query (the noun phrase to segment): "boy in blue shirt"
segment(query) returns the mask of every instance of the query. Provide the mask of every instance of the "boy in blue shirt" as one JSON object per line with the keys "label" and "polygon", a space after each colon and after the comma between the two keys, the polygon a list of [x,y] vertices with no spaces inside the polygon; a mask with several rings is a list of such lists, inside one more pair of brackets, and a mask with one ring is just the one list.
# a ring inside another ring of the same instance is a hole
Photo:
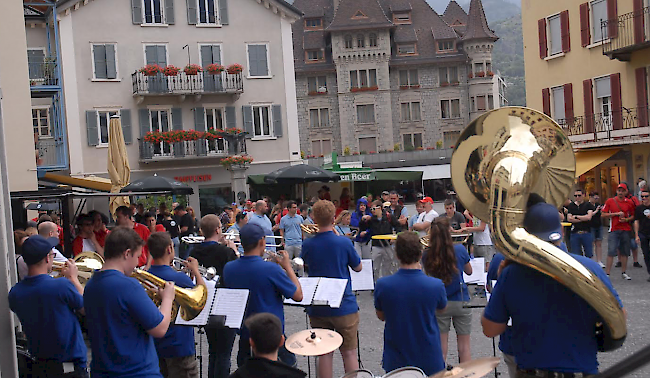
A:
{"label": "boy in blue shirt", "polygon": [[[189,378],[198,376],[199,372],[198,362],[195,356],[194,331],[193,326],[178,326],[171,324],[163,338],[155,339],[154,342],[158,356],[161,374],[166,378]],[[195,286],[191,278],[187,275],[174,269],[171,265],[175,256],[174,247],[170,235],[166,232],[159,232],[151,234],[147,241],[148,250],[153,259],[152,264],[148,271],[157,276],[182,288],[191,288]],[[187,257],[187,267],[192,275],[196,280],[196,285],[205,285],[203,278],[199,273],[198,262],[194,257]]]}
{"label": "boy in blue shirt", "polygon": [[[265,250],[265,232],[259,225],[248,223],[240,229],[239,235],[245,253],[240,259],[229,262],[225,265],[222,279],[224,287],[236,289],[249,289],[249,297],[244,319],[258,313],[268,312],[277,316],[281,321],[284,329],[284,319],[283,298],[291,298],[296,301],[301,301],[303,296],[301,287],[292,267],[286,251],[278,251],[281,258],[277,259],[277,263],[264,261],[262,257]],[[251,356],[248,329],[244,326],[240,331],[239,349],[237,359],[238,367],[243,365]],[[296,357],[282,346],[279,352],[279,359],[288,365],[293,366],[296,362]]]}
{"label": "boy in blue shirt", "polygon": [[91,371],[93,378],[161,377],[158,360],[152,337],[161,338],[165,336],[171,320],[171,309],[175,294],[174,285],[167,282],[164,288],[158,291],[162,301],[159,310],[139,282],[130,276],[136,267],[143,248],[144,242],[132,228],[118,227],[106,237],[104,253],[105,263],[100,271],[96,271],[85,287],[84,300],[88,331],[92,352]]}
{"label": "boy in blue shirt", "polygon": [[283,237],[285,249],[289,255],[290,259],[300,256],[302,247],[302,230],[300,226],[303,222],[302,216],[297,214],[298,207],[295,201],[288,201],[287,206],[288,214],[282,217],[281,219],[279,228],[281,236]]}
{"label": "boy in blue shirt", "polygon": [[400,268],[395,274],[377,280],[374,293],[376,313],[380,320],[385,321],[384,336],[383,368],[387,372],[403,367],[414,366],[423,370],[427,377],[445,369],[440,336],[436,313],[444,310],[447,304],[447,296],[444,284],[440,279],[428,276],[422,272],[419,262],[422,256],[422,248],[418,234],[414,232],[403,232],[398,235],[395,246]]}
{"label": "boy in blue shirt", "polygon": [[[332,202],[325,200],[319,200],[313,207],[314,220],[319,227],[319,231],[313,238],[307,239],[303,242],[302,255],[310,277],[323,277],[347,279],[347,284],[341,304],[339,308],[332,308],[328,306],[313,306],[308,308],[311,327],[328,329],[337,331],[343,338],[343,343],[340,347],[346,373],[359,369],[357,357],[358,340],[357,333],[359,322],[358,306],[354,294],[352,293],[350,275],[348,267],[358,272],[362,269],[361,261],[350,239],[344,236],[337,236],[333,231],[333,224],[336,210]],[[333,352],[318,357],[318,378],[332,378]]]}
{"label": "boy in blue shirt", "polygon": [[88,378],[87,365],[87,350],[75,312],[82,312],[84,307],[82,295],[84,290],[78,279],[76,266],[72,260],[67,261],[62,273],[67,279],[55,279],[48,275],[51,270],[55,255],[53,249],[58,243],[58,238],[46,239],[39,235],[34,235],[26,239],[22,247],[22,256],[28,268],[28,275],[10,290],[8,298],[10,308],[18,316],[27,337],[29,350],[35,359],[30,376],[36,378],[57,378],[61,377],[78,378]]}

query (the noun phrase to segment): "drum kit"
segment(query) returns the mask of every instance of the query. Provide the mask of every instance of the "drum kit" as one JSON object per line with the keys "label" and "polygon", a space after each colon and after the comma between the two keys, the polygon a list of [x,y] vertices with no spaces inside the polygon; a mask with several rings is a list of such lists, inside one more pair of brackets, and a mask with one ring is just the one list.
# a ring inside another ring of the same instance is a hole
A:
{"label": "drum kit", "polygon": [[[332,352],[339,348],[343,342],[342,336],[335,331],[326,329],[307,329],[293,334],[287,338],[285,345],[287,350],[297,355],[308,356],[321,356]],[[484,376],[491,372],[499,363],[499,358],[493,357],[477,359],[457,365],[450,370],[442,371],[431,376],[428,378],[479,378]],[[375,376],[371,371],[363,369],[353,371],[346,374],[341,378],[427,378],[427,376],[420,368],[414,367],[403,367],[392,371],[383,376]]]}

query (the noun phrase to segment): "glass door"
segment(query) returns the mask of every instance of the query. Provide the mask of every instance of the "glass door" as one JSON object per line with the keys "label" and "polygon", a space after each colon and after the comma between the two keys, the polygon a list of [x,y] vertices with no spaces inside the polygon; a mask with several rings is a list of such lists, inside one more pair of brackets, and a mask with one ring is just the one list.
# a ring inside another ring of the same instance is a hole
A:
{"label": "glass door", "polygon": [[[152,132],[166,132],[172,130],[170,119],[170,112],[167,110],[150,110],[150,126]],[[165,142],[161,142],[153,145],[154,149],[154,156],[173,156],[173,146],[169,143]]]}

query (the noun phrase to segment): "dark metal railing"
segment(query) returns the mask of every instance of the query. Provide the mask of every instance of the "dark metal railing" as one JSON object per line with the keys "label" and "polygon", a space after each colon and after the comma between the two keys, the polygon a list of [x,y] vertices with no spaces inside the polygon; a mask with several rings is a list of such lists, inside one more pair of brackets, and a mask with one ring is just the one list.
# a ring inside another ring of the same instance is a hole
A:
{"label": "dark metal railing", "polygon": [[212,140],[202,139],[172,143],[155,143],[149,142],[139,139],[140,160],[158,160],[166,158],[176,158],[213,157],[223,157],[245,152],[245,144],[240,148],[244,149],[240,152],[233,151],[235,147],[230,144],[224,139],[219,138]]}
{"label": "dark metal railing", "polygon": [[[650,111],[650,107],[630,108],[624,107],[620,109],[615,109],[610,112],[589,114],[585,116],[579,116],[568,119],[560,119],[556,121],[569,136],[584,135],[593,135],[594,141],[605,140],[616,138],[631,138],[648,134],[648,130],[639,130],[649,126],[648,115]],[[638,132],[626,133],[622,135],[615,135],[618,130],[638,129]]]}
{"label": "dark metal railing", "polygon": [[[631,12],[621,15],[614,19],[601,21],[601,30],[603,35],[609,35],[609,42],[603,44],[603,54],[611,57],[626,61],[629,60],[631,52],[640,49],[650,46],[650,11],[650,7],[646,7],[639,10]],[[614,30],[618,31],[615,36],[611,36]]]}
{"label": "dark metal railing", "polygon": [[28,62],[28,68],[30,83],[31,86],[55,86],[59,85],[59,82],[57,74],[57,64],[56,60],[47,57],[47,60],[43,62]]}
{"label": "dark metal railing", "polygon": [[179,72],[177,76],[167,76],[161,73],[154,76],[148,76],[140,72],[132,73],[133,95],[188,94],[232,93],[239,93],[243,92],[243,81],[241,73],[235,74],[230,74],[226,72],[214,75],[205,72],[194,75],[188,75],[183,72]]}

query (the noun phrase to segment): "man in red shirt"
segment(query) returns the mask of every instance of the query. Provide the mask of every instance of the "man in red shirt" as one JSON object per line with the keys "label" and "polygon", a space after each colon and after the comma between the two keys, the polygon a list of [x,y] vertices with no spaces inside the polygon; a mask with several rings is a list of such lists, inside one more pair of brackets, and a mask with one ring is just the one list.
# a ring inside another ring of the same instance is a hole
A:
{"label": "man in red shirt", "polygon": [[149,237],[151,233],[148,228],[144,225],[139,223],[134,222],[132,218],[132,212],[130,208],[125,206],[121,206],[116,209],[116,224],[123,227],[132,228],[142,239],[145,243],[143,247],[142,252],[138,260],[138,267],[145,266],[149,267],[150,262],[148,249],[146,243]]}
{"label": "man in red shirt", "polygon": [[617,250],[620,251],[620,259],[623,279],[628,280],[632,279],[626,272],[628,258],[631,252],[631,240],[630,235],[632,222],[634,221],[634,205],[630,200],[625,197],[628,191],[626,184],[622,183],[617,186],[617,196],[606,201],[602,211],[601,217],[611,218],[610,227],[608,237],[608,254],[606,262],[606,272],[609,276],[612,266],[614,257],[617,256]]}

